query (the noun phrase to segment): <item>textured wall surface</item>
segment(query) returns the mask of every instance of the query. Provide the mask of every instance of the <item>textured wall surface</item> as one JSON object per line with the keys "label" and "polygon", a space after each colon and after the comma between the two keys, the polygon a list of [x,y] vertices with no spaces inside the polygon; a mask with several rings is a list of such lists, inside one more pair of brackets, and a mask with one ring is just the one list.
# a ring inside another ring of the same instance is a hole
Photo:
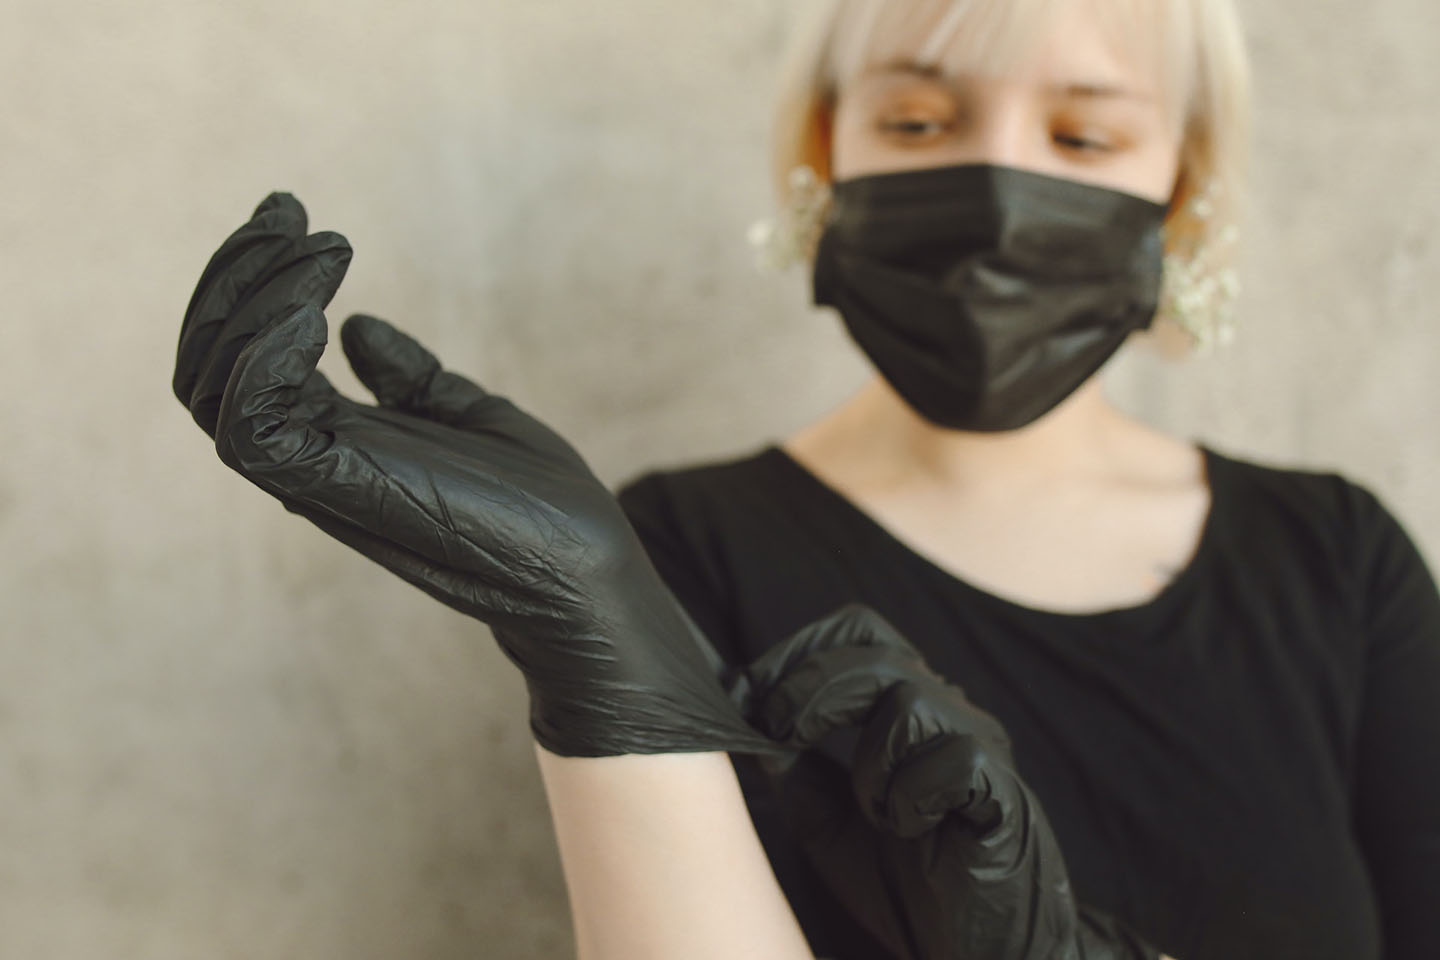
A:
{"label": "textured wall surface", "polygon": [[[271,188],[290,189],[308,205],[312,228],[345,232],[357,253],[330,317],[371,311],[412,329],[453,366],[514,397],[573,438],[611,482],[650,466],[744,451],[806,423],[848,394],[866,369],[831,317],[807,311],[802,281],[755,275],[743,232],[769,205],[765,144],[775,67],[795,5],[789,0],[610,0],[105,2],[0,0],[0,284],[7,312],[0,378],[0,956],[25,960],[556,957],[570,952],[563,887],[525,725],[523,686],[480,629],[339,547],[222,467],[168,390],[177,323],[208,254]],[[1258,83],[1257,189],[1241,340],[1225,354],[1182,365],[1128,355],[1109,372],[1116,398],[1148,420],[1243,455],[1340,469],[1380,491],[1432,557],[1440,557],[1440,389],[1433,371],[1440,354],[1439,6],[1431,0],[1251,0],[1245,3]],[[345,388],[354,384],[337,356],[321,364]]]}

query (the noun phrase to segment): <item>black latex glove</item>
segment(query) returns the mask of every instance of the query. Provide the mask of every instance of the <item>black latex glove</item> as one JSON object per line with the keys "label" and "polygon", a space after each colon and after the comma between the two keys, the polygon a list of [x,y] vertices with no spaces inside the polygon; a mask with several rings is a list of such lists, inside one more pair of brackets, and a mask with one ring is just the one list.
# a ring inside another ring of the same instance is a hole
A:
{"label": "black latex glove", "polygon": [[568,442],[506,400],[447,370],[417,342],[372,316],[351,316],[340,330],[344,353],[379,405],[362,404],[340,395],[315,368],[328,337],[324,312],[345,274],[352,251],[342,235],[330,232],[306,235],[306,211],[290,194],[275,193],[215,252],[194,291],[181,329],[174,380],[175,393],[215,441],[221,460],[292,510],[444,603],[487,624],[530,686],[532,728],[539,743],[558,755],[581,756],[705,751],[774,752],[775,746],[748,725],[721,685],[722,661],[662,582],[614,498]]}
{"label": "black latex glove", "polygon": [[1016,772],[1009,739],[1000,722],[968,701],[962,689],[932,674],[916,650],[872,609],[850,606],[779,643],[748,668],[744,700],[753,722],[776,739],[808,751],[796,758],[766,761],[801,847],[839,900],[899,958],[906,960],[1157,960],[1161,954],[1113,918],[1075,904],[1062,854],[1039,802]]}

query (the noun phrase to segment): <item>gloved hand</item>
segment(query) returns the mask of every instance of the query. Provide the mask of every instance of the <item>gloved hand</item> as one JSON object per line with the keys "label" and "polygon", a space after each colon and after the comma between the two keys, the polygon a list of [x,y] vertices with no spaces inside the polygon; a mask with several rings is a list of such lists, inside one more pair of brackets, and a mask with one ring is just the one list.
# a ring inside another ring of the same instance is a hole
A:
{"label": "gloved hand", "polygon": [[581,756],[700,751],[774,752],[776,747],[747,724],[721,685],[722,662],[659,577],[613,496],[560,436],[504,399],[449,371],[418,343],[379,319],[356,314],[341,327],[342,345],[354,371],[379,402],[372,406],[343,397],[315,368],[328,337],[324,314],[352,255],[344,236],[328,232],[306,236],[306,212],[293,196],[276,192],[211,256],[191,299],[179,337],[174,392],[215,441],[221,461],[327,532],[458,611],[490,624],[501,647],[526,676],[531,698],[531,726],[539,743],[558,755]]}
{"label": "gloved hand", "polygon": [[797,757],[766,760],[797,838],[820,875],[861,923],[904,960],[1158,960],[1160,953],[1113,918],[1075,903],[1061,851],[1038,800],[1016,772],[1009,739],[999,721],[970,702],[962,690],[933,674],[913,647],[872,609],[849,606],[780,642],[747,669],[741,700],[753,723],[778,740],[807,752]]}

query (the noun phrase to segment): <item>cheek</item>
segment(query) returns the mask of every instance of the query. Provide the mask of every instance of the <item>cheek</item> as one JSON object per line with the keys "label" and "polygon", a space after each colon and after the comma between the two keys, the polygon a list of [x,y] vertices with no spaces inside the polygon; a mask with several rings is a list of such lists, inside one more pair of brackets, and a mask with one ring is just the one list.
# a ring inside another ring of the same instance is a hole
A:
{"label": "cheek", "polygon": [[1178,145],[1165,142],[1157,141],[1136,153],[1133,173],[1134,191],[1156,202],[1167,203],[1172,195],[1179,169],[1180,153]]}
{"label": "cheek", "polygon": [[1137,175],[1143,178],[1148,189],[1145,193],[1158,202],[1168,202],[1172,196],[1182,162],[1183,142],[1180,133],[1171,129],[1168,125],[1161,124],[1155,127],[1137,152]]}
{"label": "cheek", "polygon": [[1173,192],[1180,161],[1179,145],[1160,135],[1132,130],[1123,137],[1124,146],[1115,153],[1092,159],[1081,157],[1071,158],[1076,175],[1100,185],[1141,196],[1159,203],[1168,202]]}
{"label": "cheek", "polygon": [[830,160],[834,179],[845,179],[870,168],[878,160],[876,155],[880,149],[866,116],[857,110],[846,109],[842,104],[832,116]]}

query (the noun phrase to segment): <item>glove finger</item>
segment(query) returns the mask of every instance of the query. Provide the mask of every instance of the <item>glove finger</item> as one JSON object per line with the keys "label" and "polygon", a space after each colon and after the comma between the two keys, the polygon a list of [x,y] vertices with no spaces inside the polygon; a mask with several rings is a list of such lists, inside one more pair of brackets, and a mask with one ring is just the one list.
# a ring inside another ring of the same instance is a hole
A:
{"label": "glove finger", "polygon": [[893,685],[924,674],[927,670],[915,651],[884,646],[870,646],[821,650],[794,664],[760,699],[754,712],[755,721],[769,736],[803,749],[813,747],[840,729],[858,726],[870,715],[880,697]]}
{"label": "glove finger", "polygon": [[[309,425],[303,417],[290,415],[296,404],[312,377],[327,340],[325,318],[317,304],[308,301],[249,340],[234,363],[230,381],[219,406],[216,434],[217,452],[225,463],[273,493],[277,475],[293,465],[310,463],[329,446],[329,440]],[[277,493],[284,499],[291,488]]]}
{"label": "glove finger", "polygon": [[297,404],[303,403],[308,408],[313,408],[339,399],[342,397],[322,372],[315,370],[300,387],[297,396]]}
{"label": "glove finger", "polygon": [[185,311],[178,340],[172,387],[178,399],[188,407],[205,358],[209,353],[221,326],[255,290],[259,278],[272,263],[306,235],[307,215],[299,201],[288,193],[273,192],[257,206],[250,219],[231,234],[213,254],[203,271]]}
{"label": "glove finger", "polygon": [[[876,648],[893,651],[919,659],[919,655],[904,637],[872,608],[859,604],[848,604],[805,626],[773,646],[751,664],[737,681],[733,693],[746,715],[761,715],[760,706],[777,686],[794,672],[797,666],[816,654],[839,649]],[[803,680],[793,681],[786,696],[791,702],[802,703],[811,699],[802,690]],[[811,683],[823,683],[823,676],[811,675]],[[783,708],[777,701],[775,709],[786,712]]]}
{"label": "glove finger", "polygon": [[994,718],[957,700],[958,688],[947,687],[938,678],[898,682],[883,694],[861,732],[856,746],[853,780],[855,798],[871,822],[900,837],[913,838],[931,830],[952,813],[978,825],[989,827],[1000,812],[997,803],[1006,779],[1014,777],[1005,755],[991,748]]}
{"label": "glove finger", "polygon": [[[444,494],[435,489],[436,478],[423,474],[416,478],[410,453],[393,447],[396,442],[407,447],[418,435],[411,429],[385,427],[357,448],[340,405],[351,403],[332,390],[314,368],[326,345],[326,319],[316,303],[308,302],[251,339],[236,361],[219,413],[216,444],[221,460],[297,512],[310,511],[376,534],[385,542],[416,555],[415,564],[429,563],[422,576],[406,578],[448,604],[490,624],[499,612],[512,619],[553,617],[554,595],[544,577],[533,583],[517,578],[501,547],[515,539],[507,524],[533,525],[534,517],[492,499],[485,510],[467,512],[459,528],[448,513]],[[483,470],[445,480],[447,492],[463,486],[471,495],[492,479]],[[464,556],[465,577],[451,571],[450,562]],[[487,568],[498,576],[493,587],[482,581]],[[438,438],[428,435],[419,441],[428,447]],[[447,429],[430,425],[431,433]],[[405,576],[403,564],[394,570]]]}
{"label": "glove finger", "polygon": [[263,271],[253,294],[223,321],[204,360],[188,404],[197,423],[213,435],[220,404],[238,356],[255,335],[280,318],[290,316],[304,304],[313,303],[319,311],[330,302],[343,279],[352,254],[348,241],[340,234],[327,231],[305,237]]}
{"label": "glove finger", "polygon": [[382,319],[362,314],[348,317],[340,329],[342,347],[355,374],[381,405],[416,414],[439,422],[460,426],[473,414],[475,405],[490,396],[483,388],[459,375],[444,371],[435,355],[413,338]]}
{"label": "glove finger", "polygon": [[589,472],[581,455],[559,435],[502,396],[489,392],[464,376],[444,369],[435,356],[419,342],[380,318],[355,313],[341,327],[341,344],[356,375],[382,405],[468,432],[488,435],[498,442],[527,449],[557,463],[566,463]]}

